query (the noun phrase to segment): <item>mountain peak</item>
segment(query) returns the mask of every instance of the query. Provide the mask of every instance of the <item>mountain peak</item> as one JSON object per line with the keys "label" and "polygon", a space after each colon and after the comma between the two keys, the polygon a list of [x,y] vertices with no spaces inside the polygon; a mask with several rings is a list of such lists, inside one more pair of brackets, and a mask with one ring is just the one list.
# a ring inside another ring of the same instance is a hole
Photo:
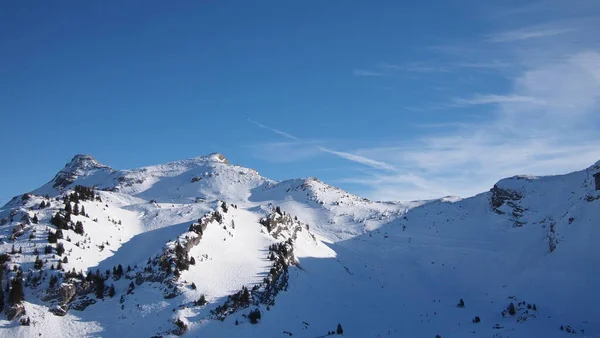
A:
{"label": "mountain peak", "polygon": [[95,159],[91,156],[87,154],[76,154],[71,160],[70,162],[65,165],[65,169],[89,169],[106,168],[109,167],[100,163]]}
{"label": "mountain peak", "polygon": [[227,164],[229,164],[229,162],[225,156],[220,153],[216,152],[209,154],[207,157],[211,160]]}
{"label": "mountain peak", "polygon": [[66,166],[60,171],[59,171],[53,180],[53,188],[62,189],[75,181],[80,176],[84,176],[95,170],[104,169],[112,172],[113,169],[99,162],[91,156],[86,154],[76,154]]}

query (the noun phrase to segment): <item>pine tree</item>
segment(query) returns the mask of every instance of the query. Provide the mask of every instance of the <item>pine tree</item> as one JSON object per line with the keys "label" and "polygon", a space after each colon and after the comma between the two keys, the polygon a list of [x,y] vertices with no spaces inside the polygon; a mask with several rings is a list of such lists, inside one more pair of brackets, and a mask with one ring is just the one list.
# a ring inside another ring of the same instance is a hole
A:
{"label": "pine tree", "polygon": [[43,201],[39,204],[39,209],[43,209],[46,208],[46,203],[47,202]]}
{"label": "pine tree", "polygon": [[82,235],[84,234],[84,232],[83,223],[81,221],[77,221],[75,225],[75,230],[74,228],[75,233]]}
{"label": "pine tree", "polygon": [[259,309],[258,308],[252,311],[248,314],[248,318],[249,318],[251,323],[254,324],[258,323],[258,320],[261,319],[261,313]]}
{"label": "pine tree", "polygon": [[20,254],[22,254],[22,248],[20,245],[18,252]]}
{"label": "pine tree", "polygon": [[95,293],[96,297],[100,299],[104,298],[103,291],[104,293],[104,281],[101,275],[97,274],[94,279],[95,289]]}
{"label": "pine tree", "polygon": [[341,335],[343,334],[343,329],[341,325],[341,324],[338,323],[336,331],[336,334]]}
{"label": "pine tree", "polygon": [[57,241],[57,237],[55,232],[49,231],[48,233],[48,237],[47,239],[49,243],[56,243]]}
{"label": "pine tree", "polygon": [[463,301],[462,297],[457,305],[457,307],[462,308],[464,308],[465,307],[464,300]]}
{"label": "pine tree", "polygon": [[514,304],[511,302],[509,305],[508,309],[508,313],[512,316],[514,316],[516,314],[516,310]]}
{"label": "pine tree", "polygon": [[19,272],[16,277],[12,279],[11,284],[11,288],[9,294],[9,305],[13,305],[21,303],[24,299],[24,293],[22,281],[22,276]]}
{"label": "pine tree", "polygon": [[73,209],[73,214],[77,216],[78,214],[79,216],[79,207],[78,203],[75,203]]}
{"label": "pine tree", "polygon": [[10,253],[14,255],[15,253],[16,255],[16,252],[14,244],[13,244],[11,248],[11,249]]}
{"label": "pine tree", "polygon": [[86,214],[84,206],[82,205],[81,207],[80,214],[83,216],[87,217],[87,214]]}
{"label": "pine tree", "polygon": [[58,256],[62,256],[62,254],[63,254],[65,250],[63,245],[60,241],[58,244],[57,242],[56,248],[56,252]]}
{"label": "pine tree", "polygon": [[250,302],[250,296],[248,288],[247,289],[244,285],[243,289],[241,301],[246,304]]}
{"label": "pine tree", "polygon": [[194,265],[195,265],[196,261],[195,263],[195,258],[193,257],[191,257],[189,261],[189,264]]}
{"label": "pine tree", "polygon": [[115,296],[115,289],[113,284],[110,285],[112,286],[110,286],[108,294],[111,298]]}
{"label": "pine tree", "polygon": [[49,284],[50,288],[54,288],[58,282],[58,277],[56,275],[52,275],[50,279]]}
{"label": "pine tree", "polygon": [[39,256],[36,256],[36,259],[34,263],[34,268],[38,270],[42,268],[43,266],[43,262],[44,261],[40,260]]}
{"label": "pine tree", "polygon": [[33,218],[32,219],[32,223],[37,224],[38,224],[39,220],[37,216],[37,214],[34,214]]}
{"label": "pine tree", "polygon": [[58,270],[62,270],[62,264],[61,260],[58,260],[58,262],[56,268]]}
{"label": "pine tree", "polygon": [[68,214],[72,213],[72,209],[71,206],[70,201],[67,200],[65,203],[65,207],[64,209],[67,214]]}

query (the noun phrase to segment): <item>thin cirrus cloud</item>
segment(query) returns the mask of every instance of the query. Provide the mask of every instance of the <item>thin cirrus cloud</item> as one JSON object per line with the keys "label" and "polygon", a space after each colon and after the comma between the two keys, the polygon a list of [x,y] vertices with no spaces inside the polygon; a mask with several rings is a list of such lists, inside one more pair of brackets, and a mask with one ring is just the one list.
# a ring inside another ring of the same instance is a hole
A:
{"label": "thin cirrus cloud", "polygon": [[425,73],[448,72],[452,70],[446,66],[433,66],[418,62],[412,62],[414,63],[399,64],[381,63],[377,65],[379,68],[391,71],[399,71],[408,72]]}
{"label": "thin cirrus cloud", "polygon": [[302,153],[313,153],[316,149],[320,152],[330,154],[349,161],[367,166],[372,168],[391,171],[396,171],[395,167],[382,161],[375,160],[362,156],[347,152],[339,151],[324,147],[315,145],[316,142],[306,142],[295,136],[275,128],[270,127],[248,118],[248,122],[252,123],[259,127],[270,131],[286,138],[296,141],[297,142],[279,143],[271,143],[263,145],[264,149],[273,148],[271,147],[279,148],[284,147],[288,149],[294,149],[294,148]]}
{"label": "thin cirrus cloud", "polygon": [[500,43],[511,42],[526,40],[536,38],[552,37],[553,36],[568,33],[575,30],[572,28],[523,28],[525,29],[520,29],[497,33],[492,35],[488,37],[487,41],[490,42]]}
{"label": "thin cirrus cloud", "polygon": [[375,160],[362,156],[351,153],[332,150],[328,148],[322,147],[318,147],[319,150],[323,152],[335,155],[339,157],[350,161],[368,166],[373,168],[385,170],[390,171],[398,171],[393,165],[380,161]]}
{"label": "thin cirrus cloud", "polygon": [[267,126],[251,119],[247,119],[248,122],[252,123],[260,128],[268,130],[274,133],[284,137],[292,140],[299,141],[299,138],[296,137],[286,132],[273,128]]}
{"label": "thin cirrus cloud", "polygon": [[513,65],[510,63],[496,60],[489,62],[458,62],[453,64],[454,67],[461,68],[484,69],[489,69],[502,70],[510,67]]}
{"label": "thin cirrus cloud", "polygon": [[[438,198],[445,195],[458,195],[465,197],[487,191],[500,179],[518,174],[549,175],[581,170],[600,160],[600,141],[597,137],[600,125],[600,43],[597,37],[600,31],[594,12],[588,10],[579,17],[564,14],[545,4],[538,9],[553,12],[555,21],[547,22],[526,17],[533,25],[509,28],[513,24],[505,16],[498,18],[507,29],[455,43],[429,48],[439,62],[401,62],[381,63],[353,71],[355,76],[364,77],[363,81],[379,81],[381,77],[390,77],[397,81],[406,79],[399,73],[422,73],[422,80],[437,85],[450,86],[452,91],[432,92],[426,99],[403,109],[417,113],[429,112],[432,118],[430,123],[415,131],[411,139],[398,142],[367,140],[372,147],[346,149],[342,152],[325,147],[323,142],[309,146],[313,155],[327,153],[363,165],[362,169],[340,172],[336,181],[361,195],[376,200],[406,200]],[[488,82],[460,83],[459,78],[475,75]],[[455,113],[463,118],[435,120],[436,113]],[[426,54],[421,60],[433,60]],[[499,92],[493,88],[508,88]],[[472,111],[478,115],[473,120]]]}
{"label": "thin cirrus cloud", "polygon": [[373,71],[361,69],[356,69],[353,71],[353,75],[357,77],[388,77],[391,75],[390,74],[382,72]]}
{"label": "thin cirrus cloud", "polygon": [[586,50],[556,60],[552,63],[542,63],[525,70],[512,80],[511,90],[503,94],[476,94],[466,98],[454,99],[451,106],[456,109],[469,106],[480,106],[484,113],[488,104],[494,113],[485,122],[460,124],[453,128],[445,128],[421,135],[407,144],[397,145],[385,144],[375,147],[354,150],[355,154],[377,160],[383,160],[404,171],[397,173],[415,180],[396,180],[394,173],[375,172],[369,179],[362,176],[352,177],[347,181],[363,185],[365,196],[372,198],[401,199],[431,198],[449,194],[467,196],[486,191],[499,179],[517,174],[537,174],[541,175],[563,173],[582,169],[600,160],[600,141],[597,136],[600,120],[600,52]]}
{"label": "thin cirrus cloud", "polygon": [[[414,139],[398,144],[383,142],[376,146],[345,151],[334,150],[319,143],[311,144],[289,133],[252,121],[256,125],[291,140],[280,145],[289,151],[289,160],[308,160],[320,153],[326,153],[365,166],[366,170],[341,172],[337,182],[350,186],[360,195],[377,200],[408,200],[437,198],[447,195],[457,195],[466,197],[489,190],[497,180],[517,174],[557,174],[585,168],[600,159],[600,141],[596,137],[600,120],[600,51],[583,51],[569,57],[561,58],[550,64],[540,64],[524,70],[511,80],[510,90],[501,94],[476,94],[452,100],[452,109],[471,106],[480,107],[484,113],[489,108],[495,113],[483,122],[471,123],[463,121],[453,122],[451,129],[444,125],[421,132]],[[294,151],[298,151],[301,158],[294,159]]]}
{"label": "thin cirrus cloud", "polygon": [[453,104],[457,106],[482,105],[492,104],[509,103],[529,103],[533,104],[542,105],[546,103],[544,101],[534,97],[517,95],[505,95],[488,94],[484,95],[476,95],[470,98],[457,98],[453,99]]}
{"label": "thin cirrus cloud", "polygon": [[407,73],[422,73],[426,74],[443,73],[450,73],[460,69],[498,70],[502,70],[512,66],[510,63],[496,60],[488,62],[458,62],[443,64],[428,64],[420,62],[413,62],[400,64],[384,63],[380,63],[375,66],[378,70],[376,71],[362,69],[353,71],[354,76],[359,77],[389,77],[398,72]]}

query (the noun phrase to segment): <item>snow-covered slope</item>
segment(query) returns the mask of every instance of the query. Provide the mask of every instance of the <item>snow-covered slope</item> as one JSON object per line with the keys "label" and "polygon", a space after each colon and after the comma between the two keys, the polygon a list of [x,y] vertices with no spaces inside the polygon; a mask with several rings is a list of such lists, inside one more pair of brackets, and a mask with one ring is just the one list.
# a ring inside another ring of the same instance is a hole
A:
{"label": "snow-covered slope", "polygon": [[[466,199],[452,198],[404,203],[369,201],[312,178],[276,182],[260,176],[255,170],[233,165],[219,153],[196,158],[130,170],[114,170],[86,155],[78,155],[45,186],[13,199],[0,210],[0,249],[3,268],[1,287],[5,305],[0,321],[0,337],[26,337],[49,335],[65,337],[101,336],[280,337],[319,337],[337,333],[339,323],[345,337],[561,337],[573,334],[590,337],[600,337],[600,290],[600,278],[598,237],[600,233],[600,191],[596,191],[593,175],[600,172],[600,162],[587,169],[566,175],[546,177],[518,176],[501,180],[488,192]],[[23,284],[24,300],[19,298],[19,280]]]}

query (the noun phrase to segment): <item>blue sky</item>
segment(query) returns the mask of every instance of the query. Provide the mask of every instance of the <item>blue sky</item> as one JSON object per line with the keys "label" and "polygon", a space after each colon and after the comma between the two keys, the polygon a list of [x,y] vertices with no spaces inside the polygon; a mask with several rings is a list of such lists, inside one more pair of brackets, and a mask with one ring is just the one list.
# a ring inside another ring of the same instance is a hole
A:
{"label": "blue sky", "polygon": [[500,178],[516,174],[556,174],[584,168],[600,159],[600,2],[592,0],[527,2],[523,1],[368,1],[102,1],[2,2],[0,13],[0,136],[3,159],[0,163],[0,201],[32,189],[48,181],[75,153],[86,153],[119,170],[220,152],[237,164],[258,169],[261,174],[276,179],[313,176],[361,195],[376,199],[417,199],[453,195],[468,196],[488,189]]}

